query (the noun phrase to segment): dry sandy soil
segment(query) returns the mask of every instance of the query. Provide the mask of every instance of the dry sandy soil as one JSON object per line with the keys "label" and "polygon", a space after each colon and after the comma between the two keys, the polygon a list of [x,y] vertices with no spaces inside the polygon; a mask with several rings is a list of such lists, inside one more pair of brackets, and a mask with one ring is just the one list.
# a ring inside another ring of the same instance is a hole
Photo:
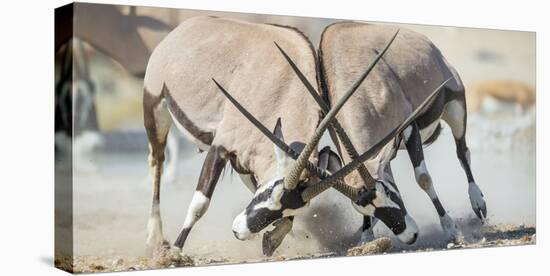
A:
{"label": "dry sandy soil", "polygon": [[[397,247],[393,247],[391,239],[386,237],[380,238],[363,245],[358,246],[339,252],[313,253],[303,255],[267,257],[245,260],[236,260],[228,258],[208,258],[183,254],[178,250],[167,248],[155,253],[155,257],[132,257],[116,255],[96,256],[79,256],[75,257],[72,271],[76,273],[86,273],[143,270],[154,269],[212,265],[280,261],[309,259],[314,258],[326,258],[350,256],[364,256],[376,254],[401,253],[441,250],[453,250],[458,249],[526,245],[532,245],[536,243],[535,227],[500,225],[498,226],[488,226],[481,228],[478,234],[481,238],[467,242],[449,243],[446,247],[440,248],[428,247],[404,250]],[[56,259],[56,266],[70,268],[71,264],[68,260]]]}

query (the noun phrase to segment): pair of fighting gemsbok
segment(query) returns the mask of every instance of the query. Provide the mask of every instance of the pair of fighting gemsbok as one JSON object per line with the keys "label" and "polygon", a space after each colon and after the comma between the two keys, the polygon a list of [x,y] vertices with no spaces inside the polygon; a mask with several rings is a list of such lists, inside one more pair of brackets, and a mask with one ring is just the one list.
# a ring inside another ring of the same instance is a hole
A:
{"label": "pair of fighting gemsbok", "polygon": [[[430,198],[439,215],[442,228],[454,239],[460,233],[439,200],[425,165],[422,147],[436,139],[440,132],[440,118],[450,126],[456,143],[456,153],[468,178],[471,206],[482,221],[486,216],[486,203],[471,173],[469,152],[465,142],[466,114],[464,87],[457,73],[432,43],[424,36],[411,31],[394,27],[353,22],[336,23],[327,27],[322,34],[318,57],[308,39],[294,28],[211,17],[196,17],[183,22],[156,47],[149,61],[145,77],[144,106],[144,121],[150,145],[149,163],[153,176],[153,204],[148,226],[147,246],[152,249],[165,245],[160,214],[160,186],[166,138],[172,122],[202,150],[208,151],[197,186],[175,246],[182,248],[193,226],[206,211],[220,175],[228,160],[254,195],[249,205],[235,218],[232,229],[237,239],[247,239],[273,223],[274,229],[265,233],[263,239],[263,252],[271,255],[292,227],[293,217],[300,214],[311,199],[331,187],[350,198],[355,209],[364,216],[363,241],[372,236],[372,226],[380,219],[403,243],[414,243],[418,235],[416,223],[407,213],[391,171],[390,163],[399,148],[406,148],[412,162],[417,182]],[[326,148],[318,152],[317,145],[326,128],[337,146],[339,155]]]}

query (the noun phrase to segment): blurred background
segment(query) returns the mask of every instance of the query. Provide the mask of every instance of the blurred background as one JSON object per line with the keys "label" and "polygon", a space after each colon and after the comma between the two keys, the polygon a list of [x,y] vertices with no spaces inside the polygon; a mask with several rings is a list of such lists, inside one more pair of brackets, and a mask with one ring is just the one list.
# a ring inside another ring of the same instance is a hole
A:
{"label": "blurred background", "polygon": [[[142,256],[145,251],[146,226],[151,204],[151,187],[147,163],[147,141],[143,125],[142,105],[143,77],[149,54],[169,31],[188,18],[201,15],[210,15],[235,18],[257,23],[273,23],[298,27],[316,47],[325,26],[341,20],[329,19],[140,7],[117,6],[79,3],[75,7],[75,38],[71,42],[73,47],[67,47],[67,39],[56,45],[56,126],[70,123],[68,118],[57,124],[57,117],[63,118],[70,89],[63,85],[64,72],[74,72],[73,95],[75,132],[68,133],[56,128],[56,150],[61,154],[67,150],[62,136],[74,136],[73,211],[74,254],[80,256]],[[437,26],[391,24],[423,33],[433,41],[450,63],[456,68],[467,88],[468,116],[467,142],[470,148],[473,172],[488,204],[489,225],[535,225],[535,33]],[[183,251],[198,258],[225,259],[236,261],[261,258],[261,239],[237,241],[231,231],[231,221],[244,208],[252,196],[238,177],[226,171],[213,196],[209,210],[193,229]],[[305,215],[296,219],[294,229],[274,255],[290,255],[337,251],[355,244],[359,241],[362,218],[345,198],[329,190],[313,202]],[[173,243],[184,220],[205,154],[200,154],[173,129],[169,137],[168,160],[161,189],[161,208],[165,238]],[[426,163],[443,204],[468,237],[475,238],[476,225],[468,198],[466,177],[455,155],[455,146],[449,128],[445,126],[439,139],[425,150]],[[420,239],[414,246],[397,245],[398,249],[445,247],[447,242],[440,228],[437,214],[430,200],[417,185],[407,154],[401,151],[391,165],[408,211],[421,227]],[[374,231],[380,235],[391,234],[380,222]],[[71,53],[74,63],[66,62]],[[321,146],[331,144],[327,138]]]}

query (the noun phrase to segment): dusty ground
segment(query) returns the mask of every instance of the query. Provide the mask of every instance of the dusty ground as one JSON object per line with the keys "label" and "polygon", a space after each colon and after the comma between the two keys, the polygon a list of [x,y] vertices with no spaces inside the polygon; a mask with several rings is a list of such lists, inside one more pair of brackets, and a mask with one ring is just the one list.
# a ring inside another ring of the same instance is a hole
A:
{"label": "dusty ground", "polygon": [[[457,249],[525,245],[531,245],[536,243],[536,235],[534,227],[517,226],[507,225],[500,225],[483,227],[479,233],[480,238],[475,241],[456,243],[449,243],[446,248],[434,248],[430,247],[405,250],[393,246],[390,238],[380,238],[364,245],[350,248],[340,252],[314,253],[304,255],[268,257],[247,260],[243,261],[224,258],[206,258],[199,256],[180,254],[178,250],[168,249],[158,252],[156,256],[151,258],[143,257],[132,257],[116,255],[108,256],[79,256],[74,259],[74,273],[85,273],[142,270],[166,268],[187,267],[189,266],[263,262],[292,260],[316,258],[325,258],[349,256],[364,256],[376,254],[400,253],[441,250],[452,250]],[[62,260],[56,260],[60,267]]]}

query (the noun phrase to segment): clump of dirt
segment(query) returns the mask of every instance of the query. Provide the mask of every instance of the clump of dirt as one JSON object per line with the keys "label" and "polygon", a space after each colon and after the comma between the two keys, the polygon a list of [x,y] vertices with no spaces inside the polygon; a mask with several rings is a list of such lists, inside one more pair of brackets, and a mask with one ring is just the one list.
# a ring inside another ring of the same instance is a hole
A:
{"label": "clump of dirt", "polygon": [[346,256],[359,256],[377,254],[381,254],[387,252],[392,248],[392,244],[391,239],[387,238],[388,237],[384,237],[372,241],[360,246],[354,247],[347,250]]}
{"label": "clump of dirt", "polygon": [[195,261],[189,256],[180,254],[178,250],[173,250],[165,249],[156,251],[152,257],[134,257],[110,256],[99,257],[87,256],[75,257],[74,261],[75,273],[88,273],[105,272],[128,271],[168,268],[195,266]]}
{"label": "clump of dirt", "polygon": [[179,249],[175,248],[162,248],[154,252],[153,256],[150,260],[152,268],[172,267],[191,266],[195,266],[193,259],[187,255],[182,255]]}
{"label": "clump of dirt", "polygon": [[490,225],[482,228],[483,237],[478,242],[464,243],[456,243],[458,244],[451,243],[447,245],[447,249],[479,248],[489,247],[510,246],[536,244],[536,227],[527,227],[521,224],[519,227],[511,225]]}

